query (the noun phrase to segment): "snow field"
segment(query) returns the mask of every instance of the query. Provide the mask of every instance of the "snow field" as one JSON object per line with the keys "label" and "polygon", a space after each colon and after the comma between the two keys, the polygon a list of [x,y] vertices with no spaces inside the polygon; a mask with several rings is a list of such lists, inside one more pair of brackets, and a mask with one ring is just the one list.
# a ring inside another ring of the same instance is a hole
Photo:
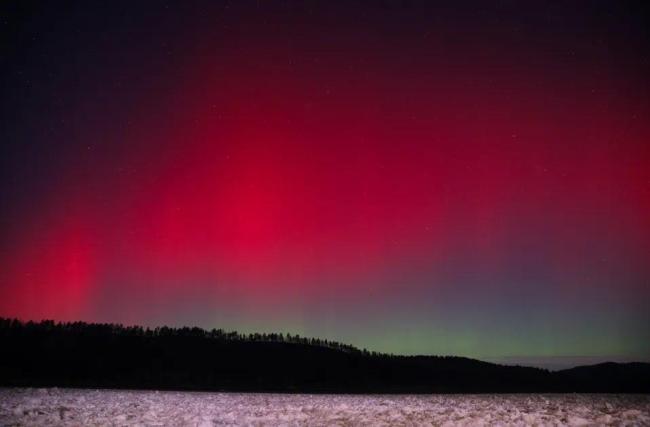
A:
{"label": "snow field", "polygon": [[532,425],[549,426],[565,425],[574,426],[608,425],[627,426],[650,425],[650,396],[634,395],[585,395],[581,394],[551,395],[520,394],[516,395],[312,395],[134,391],[63,389],[0,389],[0,424],[32,426],[166,426],[170,425],[191,426],[359,426],[398,426],[403,425],[468,426],[499,425],[528,426]]}

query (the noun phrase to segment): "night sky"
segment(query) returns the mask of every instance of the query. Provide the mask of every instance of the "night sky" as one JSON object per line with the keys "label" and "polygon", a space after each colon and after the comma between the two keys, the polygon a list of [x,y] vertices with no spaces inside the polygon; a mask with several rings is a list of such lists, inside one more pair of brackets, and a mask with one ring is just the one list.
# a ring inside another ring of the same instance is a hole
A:
{"label": "night sky", "polygon": [[642,2],[610,1],[560,2],[488,1],[484,2],[346,1],[127,2],[111,1],[14,2],[0,4],[0,316],[33,319],[78,320],[150,325],[193,325],[260,332],[281,331],[336,340],[379,351],[407,354],[453,354],[490,360],[554,366],[606,360],[650,360],[650,16]]}

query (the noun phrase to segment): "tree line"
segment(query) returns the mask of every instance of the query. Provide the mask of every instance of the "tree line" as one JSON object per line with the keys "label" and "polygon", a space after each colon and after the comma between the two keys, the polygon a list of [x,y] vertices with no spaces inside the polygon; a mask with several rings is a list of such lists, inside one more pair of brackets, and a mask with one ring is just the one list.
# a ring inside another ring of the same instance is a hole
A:
{"label": "tree line", "polygon": [[316,338],[303,337],[298,334],[282,333],[243,333],[214,328],[208,330],[198,327],[180,327],[176,328],[165,326],[152,328],[139,326],[125,326],[121,324],[109,323],[89,323],[81,321],[69,322],[57,322],[53,320],[43,320],[38,322],[30,321],[24,322],[15,318],[0,318],[0,331],[7,333],[14,331],[41,333],[45,332],[53,334],[62,333],[67,333],[84,335],[105,336],[109,335],[153,338],[160,337],[189,337],[225,341],[271,342],[282,343],[289,343],[325,347],[346,352],[374,356],[390,357],[391,355],[365,349],[360,349],[352,345],[346,344],[331,340]]}
{"label": "tree line", "polygon": [[38,322],[0,318],[0,386],[19,387],[67,387],[230,391],[251,392],[368,393],[446,393],[579,392],[650,393],[650,363],[619,364],[611,363],[553,372],[537,368],[499,365],[462,357],[418,356],[403,356],[371,352],[334,341],[279,333],[241,333],[216,329],[125,326],[114,324],[42,321]]}

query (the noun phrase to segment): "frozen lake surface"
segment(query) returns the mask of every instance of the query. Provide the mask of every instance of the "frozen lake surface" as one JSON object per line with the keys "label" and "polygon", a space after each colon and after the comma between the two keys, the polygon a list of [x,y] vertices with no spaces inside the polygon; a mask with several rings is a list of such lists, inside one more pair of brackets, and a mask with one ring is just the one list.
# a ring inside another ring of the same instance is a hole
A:
{"label": "frozen lake surface", "polygon": [[227,425],[305,425],[340,426],[363,425],[373,426],[388,425],[650,425],[650,396],[632,395],[585,395],[579,394],[557,395],[379,395],[308,395],[133,391],[61,389],[0,389],[0,425],[48,426],[53,425],[143,425],[152,426],[175,425],[202,426]]}

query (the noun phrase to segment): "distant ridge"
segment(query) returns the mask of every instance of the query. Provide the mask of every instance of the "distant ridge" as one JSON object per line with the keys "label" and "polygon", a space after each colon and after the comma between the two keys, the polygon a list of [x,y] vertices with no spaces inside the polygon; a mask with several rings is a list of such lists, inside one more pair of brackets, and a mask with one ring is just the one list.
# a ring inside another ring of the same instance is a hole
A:
{"label": "distant ridge", "polygon": [[365,393],[488,393],[543,392],[650,393],[650,363],[604,363],[552,372],[538,368],[502,365],[461,357],[417,356],[398,356],[360,350],[352,346],[319,339],[280,334],[242,334],[215,329],[208,331],[198,328],[162,328],[149,329],[109,324],[39,322],[23,322],[13,319],[0,318],[0,386],[41,387],[52,386],[67,387],[243,391],[260,392]]}

